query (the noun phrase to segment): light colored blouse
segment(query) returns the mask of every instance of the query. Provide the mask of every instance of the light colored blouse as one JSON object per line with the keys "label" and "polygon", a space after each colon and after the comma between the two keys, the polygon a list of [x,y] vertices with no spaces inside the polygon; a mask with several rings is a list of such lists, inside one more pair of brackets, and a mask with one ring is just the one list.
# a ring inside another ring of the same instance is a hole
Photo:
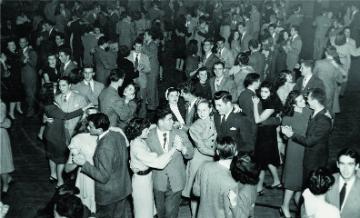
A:
{"label": "light colored blouse", "polygon": [[305,209],[306,213],[307,214],[302,216],[302,217],[311,218],[340,218],[340,213],[339,209],[323,200],[313,195],[309,189],[306,189],[303,193]]}

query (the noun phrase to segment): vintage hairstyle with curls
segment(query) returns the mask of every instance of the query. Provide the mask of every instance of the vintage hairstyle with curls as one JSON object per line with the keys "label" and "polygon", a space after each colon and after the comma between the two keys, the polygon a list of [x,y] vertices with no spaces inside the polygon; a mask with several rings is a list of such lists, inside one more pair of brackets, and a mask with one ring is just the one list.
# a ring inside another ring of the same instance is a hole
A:
{"label": "vintage hairstyle with curls", "polygon": [[296,98],[302,94],[301,92],[297,90],[294,90],[290,92],[286,100],[283,110],[283,114],[284,116],[288,116],[292,117],[294,114],[294,104],[296,104]]}
{"label": "vintage hairstyle with curls", "polygon": [[125,132],[127,137],[129,141],[134,139],[140,136],[145,128],[149,128],[150,127],[150,123],[147,119],[143,118],[133,118],[129,123],[125,129]]}
{"label": "vintage hairstyle with curls", "polygon": [[318,195],[325,194],[334,183],[335,181],[335,179],[329,171],[325,168],[321,167],[311,172],[308,182],[308,187],[311,192],[315,195]]}
{"label": "vintage hairstyle with curls", "polygon": [[256,185],[259,181],[259,177],[260,169],[255,162],[253,156],[249,153],[241,153],[243,154],[239,154],[233,158],[230,167],[231,174],[234,179],[242,184]]}
{"label": "vintage hairstyle with curls", "polygon": [[228,136],[223,136],[225,137],[217,137],[216,142],[216,147],[217,155],[219,159],[232,159],[236,153],[236,148],[237,146],[235,141],[232,137]]}

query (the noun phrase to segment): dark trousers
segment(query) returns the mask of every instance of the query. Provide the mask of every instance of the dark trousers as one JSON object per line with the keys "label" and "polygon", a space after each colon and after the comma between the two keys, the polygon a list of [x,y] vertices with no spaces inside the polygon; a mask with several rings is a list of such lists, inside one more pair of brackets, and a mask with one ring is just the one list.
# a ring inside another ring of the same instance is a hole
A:
{"label": "dark trousers", "polygon": [[158,218],[177,218],[181,201],[181,191],[177,192],[173,192],[169,190],[164,192],[160,191],[154,189],[154,196],[157,213]]}
{"label": "dark trousers", "polygon": [[28,109],[27,108],[28,113],[34,111],[34,109],[36,98],[36,93],[37,85],[36,80],[32,81],[26,81],[23,85],[25,93],[25,98]]}
{"label": "dark trousers", "polygon": [[97,210],[96,215],[97,218],[129,218],[131,217],[130,206],[128,198],[106,205],[96,205]]}

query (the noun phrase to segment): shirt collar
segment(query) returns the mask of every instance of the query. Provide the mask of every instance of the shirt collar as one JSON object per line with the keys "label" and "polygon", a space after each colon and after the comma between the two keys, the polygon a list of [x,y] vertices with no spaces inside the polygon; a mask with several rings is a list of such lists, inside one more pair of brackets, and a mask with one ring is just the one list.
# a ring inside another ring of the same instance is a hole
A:
{"label": "shirt collar", "polygon": [[107,130],[98,136],[98,140],[100,140],[111,130]]}
{"label": "shirt collar", "polygon": [[64,65],[64,69],[70,64],[71,60],[68,60]]}
{"label": "shirt collar", "polygon": [[225,116],[225,121],[231,113],[232,113],[233,109],[233,108],[226,114],[222,116]]}
{"label": "shirt collar", "polygon": [[164,131],[160,130],[158,127],[156,128],[157,134],[161,136],[165,133],[168,135],[170,131]]}
{"label": "shirt collar", "polygon": [[88,84],[93,85],[94,84],[94,80],[92,79],[89,81],[83,80],[86,85],[90,85]]}
{"label": "shirt collar", "polygon": [[194,105],[198,99],[196,97],[194,100],[190,102],[189,107],[190,110]]}
{"label": "shirt collar", "polygon": [[67,102],[68,101],[70,96],[72,92],[70,91],[66,94],[63,94],[63,97],[65,95],[66,97]]}

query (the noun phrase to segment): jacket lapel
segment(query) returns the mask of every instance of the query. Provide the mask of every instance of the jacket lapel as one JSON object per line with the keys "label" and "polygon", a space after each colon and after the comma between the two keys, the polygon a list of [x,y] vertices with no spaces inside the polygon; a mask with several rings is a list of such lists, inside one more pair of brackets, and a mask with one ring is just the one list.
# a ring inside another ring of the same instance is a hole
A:
{"label": "jacket lapel", "polygon": [[161,144],[158,138],[157,132],[156,129],[158,127],[154,127],[149,133],[148,140],[149,141],[148,145],[150,149],[158,154],[163,154],[164,152],[161,146]]}

